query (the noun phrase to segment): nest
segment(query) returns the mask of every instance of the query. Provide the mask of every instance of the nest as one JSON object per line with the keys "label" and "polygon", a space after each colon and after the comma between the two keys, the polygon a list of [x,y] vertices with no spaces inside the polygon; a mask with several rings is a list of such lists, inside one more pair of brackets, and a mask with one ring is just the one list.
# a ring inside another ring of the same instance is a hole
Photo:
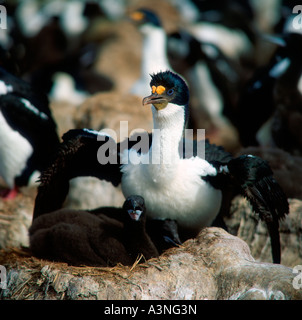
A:
{"label": "nest", "polygon": [[38,259],[32,256],[29,250],[24,248],[4,250],[0,253],[0,264],[7,266],[7,289],[2,290],[0,298],[5,299],[53,299],[58,300],[62,299],[81,300],[85,299],[116,300],[126,299],[131,300],[156,300],[160,299],[171,300],[181,299],[190,300],[215,299],[302,299],[302,292],[293,288],[293,280],[295,276],[291,268],[273,264],[255,262],[246,243],[237,237],[233,236],[219,228],[204,228],[196,238],[186,241],[181,247],[169,249],[160,256],[146,261],[140,256],[132,266],[118,265],[114,267],[75,267],[67,264]]}
{"label": "nest", "polygon": [[[56,292],[62,277],[67,276],[67,280],[71,277],[80,279],[84,279],[88,277],[97,283],[101,282],[105,279],[110,282],[115,283],[119,283],[123,282],[127,285],[141,286],[131,281],[131,276],[138,270],[146,269],[152,266],[159,270],[163,270],[159,263],[155,264],[152,259],[146,261],[143,255],[138,256],[136,260],[132,266],[126,266],[119,264],[113,267],[94,267],[85,265],[76,267],[63,262],[57,262],[37,258],[33,256],[28,248],[23,247],[21,248],[13,248],[5,249],[0,251],[0,265],[4,265],[7,269],[8,273],[7,281],[10,288],[10,292],[7,296],[5,292],[0,297],[6,299],[26,300],[37,299],[46,299],[55,294],[56,299],[64,299],[66,292]],[[19,272],[18,279],[14,278],[14,272]],[[163,254],[162,256],[163,260],[168,256]]]}

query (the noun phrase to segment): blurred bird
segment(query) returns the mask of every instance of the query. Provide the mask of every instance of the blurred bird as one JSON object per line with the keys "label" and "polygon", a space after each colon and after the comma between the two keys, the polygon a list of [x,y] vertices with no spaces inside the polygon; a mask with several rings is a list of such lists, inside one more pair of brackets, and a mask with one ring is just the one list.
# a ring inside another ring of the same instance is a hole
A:
{"label": "blurred bird", "polygon": [[[7,70],[9,61],[9,70],[18,71],[13,73],[18,75],[39,90],[48,94],[51,100],[64,99],[70,94],[67,103],[80,104],[85,96],[98,92],[110,90],[113,86],[112,80],[98,72],[94,66],[101,44],[97,41],[87,41],[87,30],[103,13],[99,4],[92,4],[77,0],[65,2],[55,0],[45,3],[41,3],[35,0],[31,0],[17,4],[14,14],[10,18],[13,23],[10,32],[12,45],[5,53],[0,55],[0,64]],[[69,92],[62,95],[66,87]],[[90,5],[94,5],[92,13]],[[61,79],[64,72],[64,81]]]}
{"label": "blurred bird", "polygon": [[0,133],[1,137],[0,144],[0,175],[4,180],[9,190],[5,195],[7,198],[14,197],[18,187],[27,185],[33,182],[38,176],[41,171],[46,168],[54,152],[56,151],[59,144],[59,140],[56,129],[56,124],[52,117],[48,104],[47,96],[40,92],[36,92],[30,85],[21,79],[16,77],[0,68]]}
{"label": "blurred bird", "polygon": [[229,0],[222,3],[218,1],[192,1],[198,10],[199,13],[197,21],[190,21],[186,27],[186,30],[190,32],[195,38],[202,42],[206,42],[214,44],[229,58],[235,60],[239,60],[250,56],[253,50],[253,45],[255,34],[253,26],[253,9],[248,2],[245,2],[233,0]]}
{"label": "blurred bird", "polygon": [[[179,31],[169,35],[168,39],[169,57],[171,56],[172,64],[176,70],[186,75],[190,84],[190,88],[194,95],[197,112],[194,118],[198,118],[198,112],[203,115],[203,120],[205,125],[204,117],[208,117],[213,126],[218,127],[225,123],[230,124],[229,120],[232,116],[237,100],[242,76],[238,66],[230,59],[214,44],[207,42],[201,42],[184,30]],[[182,69],[178,69],[179,65],[183,65]],[[205,129],[210,130],[206,125]]]}
{"label": "blurred bird", "polygon": [[277,49],[268,65],[257,71],[254,76],[248,83],[240,98],[238,106],[237,119],[234,124],[238,128],[243,145],[246,146],[253,145],[276,146],[296,155],[302,155],[301,125],[302,117],[302,65],[301,61],[302,47],[302,35],[294,33],[290,33],[279,37],[266,37],[271,41],[273,41],[279,45]]}
{"label": "blurred bird", "polygon": [[142,54],[141,73],[140,79],[134,84],[130,91],[133,94],[144,96],[149,93],[148,88],[150,74],[167,70],[172,70],[167,55],[167,35],[160,22],[158,15],[151,10],[141,8],[143,9],[138,9],[130,14],[130,18],[138,25],[139,29],[143,36]]}

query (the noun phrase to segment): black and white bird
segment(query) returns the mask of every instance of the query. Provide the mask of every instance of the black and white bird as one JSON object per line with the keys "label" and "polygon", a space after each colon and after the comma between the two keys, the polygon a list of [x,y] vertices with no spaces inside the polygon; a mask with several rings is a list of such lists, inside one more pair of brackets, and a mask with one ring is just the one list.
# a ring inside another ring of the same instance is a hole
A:
{"label": "black and white bird", "polygon": [[27,185],[37,179],[41,171],[47,167],[50,161],[51,156],[59,145],[59,139],[56,129],[56,125],[49,108],[47,96],[39,92],[34,91],[32,87],[25,81],[10,74],[3,69],[0,69],[0,133],[1,137],[0,142],[0,174],[10,191],[5,197],[13,197],[17,187]]}
{"label": "black and white bird", "polygon": [[197,110],[194,114],[193,121],[200,117],[204,126],[206,123],[206,118],[209,118],[210,125],[206,126],[209,131],[208,127],[219,128],[226,125],[230,125],[228,118],[232,118],[241,82],[243,78],[239,69],[239,65],[230,59],[214,44],[207,42],[200,42],[190,34],[183,29],[168,36],[168,50],[170,59],[174,69],[181,73],[186,75],[189,84],[191,92],[195,98],[195,107],[191,104],[192,111]]}
{"label": "black and white bird", "polygon": [[136,81],[130,90],[131,93],[142,97],[148,94],[149,75],[164,70],[173,70],[169,62],[167,54],[167,36],[158,16],[152,10],[141,8],[131,13],[130,17],[138,26],[143,38],[142,51],[141,74],[140,78]]}
{"label": "black and white bird", "polygon": [[270,129],[271,127],[271,136],[273,141],[276,146],[293,154],[301,156],[302,154],[302,138],[301,140],[302,131],[301,127],[302,123],[302,65],[301,61],[302,49],[302,34],[294,33],[283,35],[282,40],[283,49],[286,53],[286,57],[283,61],[285,65],[284,70],[277,79],[274,89],[274,95],[275,111],[272,115]]}
{"label": "black and white bird", "polygon": [[253,24],[253,10],[247,2],[230,0],[223,3],[216,1],[194,1],[194,4],[198,7],[199,13],[199,17],[194,21],[190,20],[186,26],[187,31],[189,32],[200,41],[215,44],[227,56],[231,59],[238,60],[244,59],[250,56],[253,51],[253,43],[255,35]]}
{"label": "black and white bird", "polygon": [[234,124],[238,129],[244,146],[257,145],[276,147],[283,149],[293,154],[301,156],[302,152],[301,128],[302,120],[302,65],[301,61],[302,49],[302,35],[297,33],[288,33],[278,37],[273,36],[265,38],[279,45],[268,64],[262,68],[256,71],[255,75],[251,78],[242,92],[239,101],[237,109],[237,119]]}
{"label": "black and white bird", "polygon": [[245,196],[251,203],[254,209],[267,224],[272,241],[274,262],[280,262],[280,249],[278,223],[288,212],[288,202],[282,190],[272,176],[272,172],[267,163],[258,157],[247,155],[234,158],[222,149],[205,141],[205,158],[199,155],[198,142],[190,155],[183,147],[183,134],[188,113],[189,93],[187,83],[178,75],[168,70],[151,75],[151,94],[143,99],[143,106],[151,105],[154,127],[152,134],[141,135],[140,140],[132,137],[120,143],[116,143],[112,138],[91,130],[71,130],[62,137],[64,141],[56,159],[52,165],[51,178],[46,170],[42,175],[35,206],[35,212],[54,210],[62,205],[69,188],[68,180],[77,176],[90,175],[109,181],[116,186],[120,184],[125,197],[135,194],[141,195],[145,200],[148,218],[175,219],[180,227],[181,240],[194,236],[204,227],[211,225],[221,210],[223,197],[231,188]]}
{"label": "black and white bird", "polygon": [[124,265],[132,265],[141,254],[146,260],[159,255],[156,247],[147,233],[145,228],[146,218],[144,199],[139,196],[131,196],[126,199],[122,209],[118,210],[117,214],[110,216],[102,214],[102,210],[98,210],[98,214],[92,214],[86,211],[77,211],[70,209],[63,209],[41,215],[35,218],[29,230],[30,240],[30,248],[35,256],[52,260],[66,262],[73,265],[112,266],[121,263]]}

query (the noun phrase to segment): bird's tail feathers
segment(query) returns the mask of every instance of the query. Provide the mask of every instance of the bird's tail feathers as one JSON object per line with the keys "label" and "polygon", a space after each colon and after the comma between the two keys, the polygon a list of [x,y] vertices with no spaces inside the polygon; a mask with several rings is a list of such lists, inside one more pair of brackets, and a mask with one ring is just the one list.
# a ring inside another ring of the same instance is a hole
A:
{"label": "bird's tail feathers", "polygon": [[289,205],[285,194],[280,186],[274,178],[272,171],[267,162],[260,158],[254,156],[244,155],[230,161],[228,164],[228,168],[232,179],[240,190],[241,194],[247,198],[251,204],[254,211],[259,214],[260,219],[266,223],[271,241],[273,261],[275,263],[280,263],[281,257],[279,226],[279,221],[285,218],[285,217],[289,212]]}

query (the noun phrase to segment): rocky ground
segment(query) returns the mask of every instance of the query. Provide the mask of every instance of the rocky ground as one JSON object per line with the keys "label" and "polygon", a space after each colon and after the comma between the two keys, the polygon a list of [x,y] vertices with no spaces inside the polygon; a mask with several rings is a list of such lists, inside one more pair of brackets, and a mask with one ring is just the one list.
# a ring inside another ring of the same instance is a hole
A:
{"label": "rocky ground", "polygon": [[[231,216],[225,220],[229,229],[228,231],[246,241],[250,248],[252,256],[258,261],[272,262],[270,240],[268,236],[267,229],[264,223],[260,221],[252,210],[247,200],[242,197],[238,197],[233,200],[231,210]],[[279,228],[280,234],[282,255],[281,259],[281,263],[289,267],[293,267],[302,264],[302,254],[301,241],[302,231],[301,227],[302,215],[302,202],[297,199],[289,199],[290,209],[290,213],[280,224]]]}
{"label": "rocky ground", "polygon": [[118,266],[111,268],[72,267],[65,264],[39,260],[30,256],[26,250],[18,250],[7,252],[2,252],[1,260],[5,259],[8,266],[8,287],[1,294],[1,299],[130,299],[185,299],[189,300],[212,299],[218,299],[243,300],[247,299],[272,300],[302,299],[302,291],[294,289],[293,284],[295,276],[290,268],[284,266],[261,262],[256,262],[251,255],[248,245],[241,239],[233,236],[219,228],[204,228],[196,238],[185,242],[181,247],[169,250],[158,258],[150,260],[142,264],[135,264],[131,267]]}
{"label": "rocky ground", "polygon": [[290,200],[290,213],[280,226],[282,253],[282,265],[271,264],[270,242],[264,225],[255,218],[247,201],[241,197],[235,198],[232,204],[231,217],[226,220],[230,234],[219,228],[204,228],[196,239],[188,240],[181,247],[168,250],[158,258],[149,260],[141,264],[135,264],[131,267],[117,266],[113,268],[75,267],[36,258],[32,256],[28,248],[27,228],[30,226],[33,206],[33,195],[20,195],[12,202],[1,202],[0,213],[0,265],[4,265],[7,269],[8,288],[2,291],[0,299],[265,299],[302,299],[302,291],[293,287],[294,274],[292,267],[302,264],[301,235],[301,210],[302,202],[296,199]]}

